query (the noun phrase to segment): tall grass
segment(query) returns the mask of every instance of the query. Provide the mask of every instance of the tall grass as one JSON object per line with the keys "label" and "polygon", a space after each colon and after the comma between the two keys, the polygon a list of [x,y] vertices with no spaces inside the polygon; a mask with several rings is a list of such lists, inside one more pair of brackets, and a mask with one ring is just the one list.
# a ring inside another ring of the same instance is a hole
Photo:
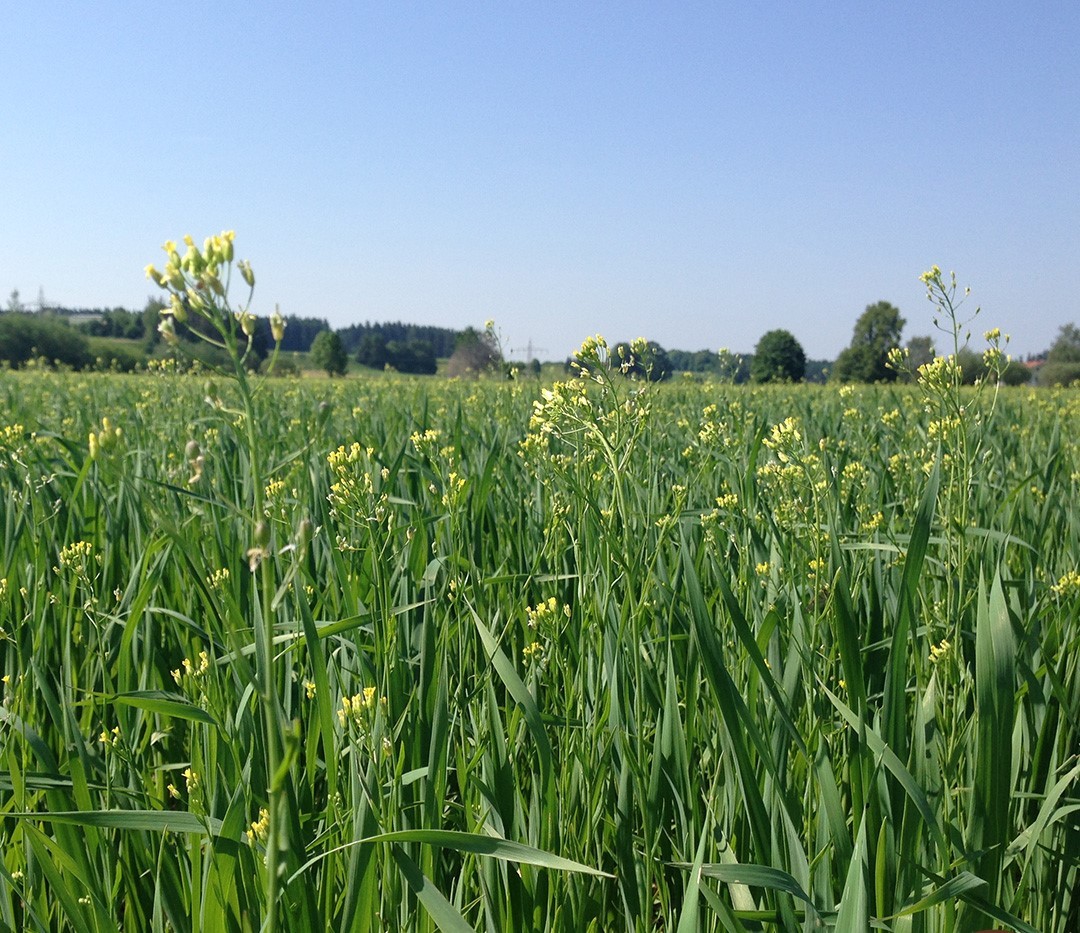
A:
{"label": "tall grass", "polygon": [[1080,396],[1005,390],[978,425],[977,458],[966,475],[955,471],[955,451],[914,389],[643,387],[603,368],[600,351],[585,376],[546,390],[534,383],[425,382],[390,376],[336,383],[265,381],[247,403],[234,383],[188,376],[1,374],[0,707],[0,930],[162,930],[701,930],[1071,931],[1080,928],[1080,735],[1080,516],[1071,507],[1080,474]]}

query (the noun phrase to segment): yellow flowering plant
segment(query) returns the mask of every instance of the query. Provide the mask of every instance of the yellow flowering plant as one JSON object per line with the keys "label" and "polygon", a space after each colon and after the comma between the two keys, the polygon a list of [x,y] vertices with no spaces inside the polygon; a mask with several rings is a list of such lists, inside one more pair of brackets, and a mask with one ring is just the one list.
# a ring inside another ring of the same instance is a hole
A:
{"label": "yellow flowering plant", "polygon": [[[266,516],[266,501],[273,498],[275,488],[265,475],[256,399],[260,386],[248,372],[253,357],[257,318],[251,309],[256,277],[249,261],[235,259],[233,230],[207,237],[200,248],[189,234],[183,238],[184,251],[172,240],[162,245],[167,259],[162,270],[151,264],[144,269],[147,277],[167,293],[168,299],[158,330],[167,343],[180,349],[180,334],[185,331],[198,340],[226,353],[232,369],[210,368],[233,381],[240,396],[239,408],[228,408],[215,386],[209,388],[207,400],[213,409],[242,429],[246,448],[251,497],[248,524],[248,547],[237,556],[246,559],[258,595],[249,620],[239,620],[241,630],[249,624],[253,635],[257,689],[263,714],[265,739],[266,807],[260,810],[260,838],[266,838],[266,914],[262,929],[271,931],[280,928],[281,863],[288,845],[288,773],[295,764],[296,728],[288,722],[282,697],[292,679],[276,669],[273,647],[275,621],[281,611],[279,594],[290,588],[310,534],[310,519],[300,520],[293,541],[279,550],[292,555],[292,565],[280,580],[276,564],[277,549]],[[274,348],[268,369],[272,370],[280,350],[285,324],[277,306],[269,319]],[[193,470],[188,486],[201,479],[204,455],[198,443],[189,443],[184,456]],[[248,289],[244,301],[234,302],[230,296],[235,271]],[[205,669],[203,660],[198,668],[185,660],[184,671],[173,671],[174,680],[196,677]],[[188,775],[189,792],[197,778]]]}

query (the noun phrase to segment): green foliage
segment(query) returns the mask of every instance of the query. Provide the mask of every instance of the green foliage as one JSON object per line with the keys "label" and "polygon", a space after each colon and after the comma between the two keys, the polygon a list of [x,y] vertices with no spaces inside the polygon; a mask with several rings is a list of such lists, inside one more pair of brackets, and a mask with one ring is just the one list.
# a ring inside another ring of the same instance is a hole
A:
{"label": "green foliage", "polygon": [[424,340],[386,341],[377,332],[370,332],[363,335],[356,356],[357,361],[362,365],[379,370],[389,367],[400,373],[432,375],[437,371],[437,362],[434,350],[430,342]]}
{"label": "green foliage", "polygon": [[763,335],[756,346],[750,369],[752,379],[758,383],[781,382],[800,382],[806,372],[806,358],[802,346],[790,332],[785,330],[772,330]]}
{"label": "green foliage", "polygon": [[627,376],[652,382],[659,382],[670,378],[673,369],[671,361],[665,349],[655,342],[640,339],[630,343],[622,342],[615,345],[612,351],[612,358],[622,373]]}
{"label": "green foliage", "polygon": [[1040,369],[1038,378],[1040,385],[1053,386],[1072,385],[1080,381],[1080,330],[1074,323],[1062,326],[1057,337],[1048,351],[1046,361]]}
{"label": "green foliage", "polygon": [[905,347],[909,367],[912,371],[916,371],[922,366],[932,361],[936,355],[933,339],[929,334],[922,336],[914,336],[909,339]]}
{"label": "green foliage", "polygon": [[1044,386],[1073,386],[1080,382],[1080,364],[1074,363],[1056,363],[1046,362],[1040,369],[1038,375],[1038,384]]}
{"label": "green foliage", "polygon": [[1032,371],[1022,362],[1018,360],[1010,360],[1001,375],[1003,383],[1008,386],[1019,386],[1029,384],[1032,380]]}
{"label": "green foliage", "polygon": [[[269,596],[288,808],[281,925],[291,929],[430,929],[430,923],[508,930],[800,929],[804,922],[886,923],[905,910],[926,933],[958,930],[958,903],[979,909],[970,926],[1067,933],[1077,927],[1077,716],[1080,520],[1066,507],[1080,460],[1067,439],[1080,430],[1080,396],[1004,392],[994,412],[961,386],[959,404],[982,417],[969,484],[936,456],[962,452],[945,412],[925,412],[919,388],[744,387],[621,380],[594,347],[582,356],[587,371],[567,383],[370,380],[283,382],[254,397],[252,448],[230,383],[183,376],[0,374],[0,494],[8,505],[0,541],[0,672],[7,680],[0,733],[0,912],[9,929],[154,929],[259,929],[265,917],[271,779],[257,645],[264,566],[275,578]],[[270,542],[254,573],[251,501],[258,489]],[[1008,768],[986,762],[1005,740]]]}
{"label": "green foliage", "polygon": [[898,309],[888,302],[881,301],[867,307],[856,323],[851,343],[839,356],[833,367],[832,378],[840,382],[889,382],[895,380],[897,374],[887,366],[889,352],[900,345],[901,334],[905,323]]}
{"label": "green foliage", "polygon": [[666,351],[673,372],[711,375],[721,382],[741,384],[750,381],[750,358],[733,352],[725,347],[718,351],[702,350],[692,352],[680,350],[670,350]]}
{"label": "green foliage", "polygon": [[488,326],[483,332],[470,327],[458,336],[455,348],[447,364],[447,374],[452,377],[473,376],[496,372],[501,369],[503,361],[502,353],[492,327]]}
{"label": "green foliage", "polygon": [[1058,335],[1047,353],[1047,361],[1054,364],[1067,363],[1075,364],[1080,362],[1080,328],[1071,323],[1062,326]]}
{"label": "green foliage", "polygon": [[[459,331],[442,327],[398,322],[353,324],[338,330],[349,354],[356,354],[361,351],[361,346],[384,346],[392,341],[405,344],[421,341],[430,344],[437,358],[447,358],[451,356],[461,335]],[[362,364],[381,369],[384,364],[369,363],[361,360]],[[364,350],[365,355],[371,351]]]}
{"label": "green foliage", "polygon": [[102,337],[90,337],[89,342],[89,349],[94,362],[94,368],[102,371],[125,372],[133,372],[138,368],[145,365],[147,359],[141,341],[129,339]]}
{"label": "green foliage", "polygon": [[46,366],[63,366],[78,370],[93,362],[87,338],[61,319],[52,316],[17,312],[0,313],[0,359],[16,369],[31,361],[43,361]]}
{"label": "green foliage", "polygon": [[344,375],[348,366],[348,357],[340,336],[335,331],[325,330],[318,333],[315,337],[310,349],[310,357],[313,364],[327,373],[331,377]]}

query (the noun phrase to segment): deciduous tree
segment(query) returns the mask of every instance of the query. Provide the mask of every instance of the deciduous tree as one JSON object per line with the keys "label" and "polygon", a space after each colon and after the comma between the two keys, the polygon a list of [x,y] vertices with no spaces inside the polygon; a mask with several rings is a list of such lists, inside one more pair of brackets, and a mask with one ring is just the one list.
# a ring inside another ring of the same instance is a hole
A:
{"label": "deciduous tree", "polygon": [[348,358],[340,336],[335,331],[328,330],[317,333],[311,348],[311,359],[314,364],[325,371],[330,377],[345,375],[348,363]]}
{"label": "deciduous tree", "polygon": [[856,323],[851,344],[839,356],[833,369],[833,379],[843,382],[885,382],[894,381],[897,373],[886,365],[889,350],[899,346],[901,335],[905,322],[898,308],[886,301],[880,301],[867,307]]}
{"label": "deciduous tree", "polygon": [[756,346],[751,364],[751,376],[754,381],[762,383],[777,382],[799,382],[804,378],[806,367],[806,359],[804,351],[797,339],[787,330],[778,329],[770,331],[763,335]]}

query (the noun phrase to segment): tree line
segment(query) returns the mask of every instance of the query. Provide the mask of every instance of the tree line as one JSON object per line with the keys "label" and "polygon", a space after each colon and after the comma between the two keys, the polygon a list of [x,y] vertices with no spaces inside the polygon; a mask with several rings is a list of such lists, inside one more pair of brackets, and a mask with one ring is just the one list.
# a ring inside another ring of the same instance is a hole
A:
{"label": "tree line", "polygon": [[[612,346],[613,357],[628,376],[660,381],[679,371],[704,375],[735,383],[807,382],[892,382],[901,376],[886,364],[891,349],[904,346],[912,370],[933,359],[937,352],[932,337],[920,334],[901,344],[905,321],[898,308],[884,300],[867,306],[854,325],[851,342],[834,361],[809,360],[795,336],[785,329],[772,330],[763,335],[751,354],[741,355],[730,352],[667,350],[654,341],[647,341],[643,352],[632,354],[626,341]],[[325,319],[287,315],[282,350],[288,352],[312,352],[314,364],[335,374],[345,372],[350,358],[367,368],[419,374],[435,374],[439,359],[448,359],[450,375],[489,371],[506,365],[490,331],[463,330],[401,322],[364,323],[333,330]],[[75,369],[95,366],[125,370],[135,369],[140,361],[136,354],[117,344],[92,348],[88,336],[142,342],[145,354],[156,352],[162,301],[152,296],[143,309],[46,307],[31,312],[14,291],[0,314],[0,361],[17,368],[33,358]],[[1046,385],[1067,385],[1080,380],[1080,327],[1067,323],[1044,355],[1037,382]],[[259,317],[253,339],[252,363],[257,366],[273,346],[269,317]],[[980,354],[964,345],[957,354],[965,382],[973,382],[986,373]],[[1003,374],[1006,382],[1019,385],[1031,380],[1033,368],[1014,360]]]}

